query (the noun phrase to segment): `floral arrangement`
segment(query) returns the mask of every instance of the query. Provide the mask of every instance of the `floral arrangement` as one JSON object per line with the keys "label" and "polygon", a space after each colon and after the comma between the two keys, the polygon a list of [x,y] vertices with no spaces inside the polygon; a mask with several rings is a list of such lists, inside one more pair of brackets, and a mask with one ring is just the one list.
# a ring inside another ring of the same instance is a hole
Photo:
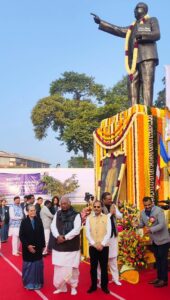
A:
{"label": "floral arrangement", "polygon": [[123,217],[121,223],[118,225],[122,224],[123,230],[119,235],[120,238],[119,243],[119,262],[124,266],[129,266],[135,269],[137,268],[146,267],[145,250],[145,248],[142,237],[138,234],[138,232],[136,228],[139,212],[136,208],[137,207],[127,207],[127,206],[122,209],[123,211]]}
{"label": "floral arrangement", "polygon": [[149,217],[147,226],[148,225],[150,228],[152,226],[155,221],[156,220],[154,216],[150,216],[152,217]]}

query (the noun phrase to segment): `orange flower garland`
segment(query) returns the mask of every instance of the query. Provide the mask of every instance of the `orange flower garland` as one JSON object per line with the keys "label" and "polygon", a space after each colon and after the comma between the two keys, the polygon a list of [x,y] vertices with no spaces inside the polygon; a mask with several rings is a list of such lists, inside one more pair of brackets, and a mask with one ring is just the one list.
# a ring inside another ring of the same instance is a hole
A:
{"label": "orange flower garland", "polygon": [[[154,169],[154,161],[150,158],[154,159],[152,153],[153,149],[150,144],[153,139],[153,133],[151,132],[153,129],[152,116],[156,117],[157,121],[157,132],[164,137],[165,125],[164,123],[165,117],[170,118],[170,114],[167,111],[152,107],[151,110],[151,115],[148,116],[147,111],[148,113],[147,107],[143,105],[134,105],[134,106],[110,118],[103,120],[100,127],[94,132],[95,154],[96,154],[95,161],[95,171],[96,176],[95,180],[96,184],[96,196],[100,197],[100,188],[99,184],[101,179],[101,175],[102,167],[101,163],[105,157],[109,157],[112,153],[116,156],[123,152],[126,157],[126,178],[127,186],[126,191],[123,195],[120,191],[120,199],[125,200],[129,203],[133,204],[135,201],[140,209],[142,208],[142,197],[148,195],[153,196],[155,191],[153,167]],[[166,174],[167,170],[164,170],[161,175],[161,185],[158,191],[160,201],[168,197],[168,190],[166,186]]]}

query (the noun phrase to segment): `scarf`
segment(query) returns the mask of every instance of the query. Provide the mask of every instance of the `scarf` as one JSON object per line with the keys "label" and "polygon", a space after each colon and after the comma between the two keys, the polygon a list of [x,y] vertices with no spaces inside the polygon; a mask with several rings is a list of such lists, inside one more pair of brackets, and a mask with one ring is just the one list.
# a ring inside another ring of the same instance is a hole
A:
{"label": "scarf", "polygon": [[57,217],[60,222],[61,222],[63,226],[62,230],[62,234],[65,235],[69,232],[74,228],[74,221],[77,214],[77,213],[71,206],[67,211],[63,211],[63,210],[58,211]]}

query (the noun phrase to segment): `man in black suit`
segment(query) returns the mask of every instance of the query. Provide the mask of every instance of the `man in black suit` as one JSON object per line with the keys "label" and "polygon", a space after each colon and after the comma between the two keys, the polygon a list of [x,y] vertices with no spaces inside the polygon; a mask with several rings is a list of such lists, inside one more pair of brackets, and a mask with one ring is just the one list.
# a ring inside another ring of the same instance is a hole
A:
{"label": "man in black suit", "polygon": [[158,58],[156,42],[160,39],[160,33],[159,24],[157,18],[147,16],[148,8],[147,4],[140,2],[135,8],[134,13],[136,20],[133,25],[126,27],[122,27],[111,24],[102,20],[98,16],[94,15],[94,21],[99,25],[99,29],[119,37],[126,38],[127,31],[131,32],[130,33],[128,44],[128,49],[125,54],[128,56],[128,60],[129,68],[132,68],[132,64],[134,59],[134,48],[138,48],[138,52],[136,66],[135,70],[130,74],[128,87],[129,97],[133,105],[139,103],[140,97],[140,88],[142,91],[142,97],[145,105],[152,106],[153,98],[153,89],[155,73],[155,66],[159,64]]}

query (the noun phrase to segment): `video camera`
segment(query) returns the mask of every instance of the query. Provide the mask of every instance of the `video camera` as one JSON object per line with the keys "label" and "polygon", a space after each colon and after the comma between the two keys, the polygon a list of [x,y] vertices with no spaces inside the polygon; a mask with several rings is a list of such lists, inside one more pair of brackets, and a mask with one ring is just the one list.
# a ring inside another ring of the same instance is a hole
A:
{"label": "video camera", "polygon": [[[169,210],[170,208],[170,200],[161,200],[159,201],[158,202],[158,206],[165,210]],[[163,203],[163,205],[159,204],[162,203]]]}
{"label": "video camera", "polygon": [[86,192],[85,195],[84,199],[87,203],[88,202],[91,200],[93,201],[94,200],[94,196],[88,192]]}

